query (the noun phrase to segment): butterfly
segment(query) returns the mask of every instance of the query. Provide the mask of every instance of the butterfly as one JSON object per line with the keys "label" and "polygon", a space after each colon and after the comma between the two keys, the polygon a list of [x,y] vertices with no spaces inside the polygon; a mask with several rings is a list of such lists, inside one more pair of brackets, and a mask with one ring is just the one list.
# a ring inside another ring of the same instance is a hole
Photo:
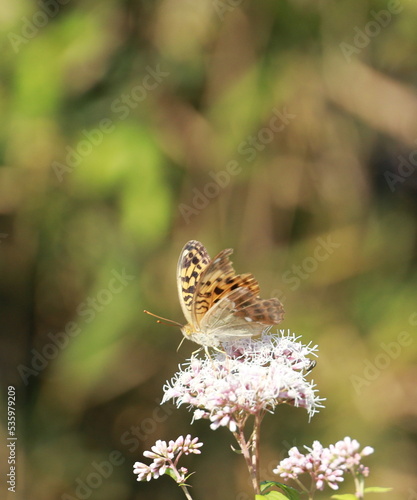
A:
{"label": "butterfly", "polygon": [[232,248],[221,251],[215,258],[211,259],[203,244],[195,240],[191,240],[182,248],[177,267],[177,283],[179,299],[187,324],[185,325],[169,320],[164,320],[180,326],[184,337],[206,347],[217,347],[220,343],[261,334],[268,325],[278,324],[283,320],[284,310],[282,304],[277,298],[264,300],[259,297],[260,290],[259,285],[252,274],[237,275],[229,258],[233,252]]}

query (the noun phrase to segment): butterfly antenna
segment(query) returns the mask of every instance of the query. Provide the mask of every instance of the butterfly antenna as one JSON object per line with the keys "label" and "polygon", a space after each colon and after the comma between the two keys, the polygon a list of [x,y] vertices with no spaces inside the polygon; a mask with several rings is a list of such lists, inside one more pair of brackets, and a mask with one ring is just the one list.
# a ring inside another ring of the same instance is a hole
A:
{"label": "butterfly antenna", "polygon": [[158,320],[157,323],[164,324],[165,324],[169,326],[178,326],[181,328],[184,326],[178,322],[159,316],[152,313],[146,310],[144,310],[144,314],[145,313],[159,319]]}

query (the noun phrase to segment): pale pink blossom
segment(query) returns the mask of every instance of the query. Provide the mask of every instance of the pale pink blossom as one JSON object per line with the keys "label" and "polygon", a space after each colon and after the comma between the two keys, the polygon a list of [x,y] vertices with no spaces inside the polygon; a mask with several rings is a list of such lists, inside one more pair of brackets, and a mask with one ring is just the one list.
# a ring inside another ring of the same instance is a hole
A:
{"label": "pale pink blossom", "polygon": [[269,335],[265,335],[259,339],[246,339],[223,345],[225,352],[216,352],[201,358],[194,355],[188,362],[181,366],[179,370],[164,387],[163,402],[173,399],[178,405],[187,404],[194,412],[194,419],[209,418],[213,430],[219,427],[227,427],[234,433],[240,423],[250,415],[260,414],[264,412],[273,412],[279,404],[289,404],[293,406],[305,408],[310,416],[317,412],[322,400],[317,396],[314,383],[306,381],[305,376],[311,366],[311,359],[306,356],[315,354],[316,347],[306,346],[300,343],[294,335],[281,337]]}
{"label": "pale pink blossom", "polygon": [[174,441],[170,439],[169,443],[161,440],[157,440],[154,446],[151,447],[151,451],[146,451],[142,454],[147,458],[153,459],[152,463],[148,465],[140,462],[134,463],[134,474],[138,475],[137,481],[149,481],[157,478],[161,476],[169,469],[173,472],[177,483],[181,484],[185,482],[188,472],[186,468],[178,468],[177,465],[179,459],[182,454],[187,455],[191,453],[196,454],[202,453],[199,448],[204,444],[198,441],[198,437],[192,439],[190,435],[185,436],[187,437],[180,436]]}
{"label": "pale pink blossom", "polygon": [[312,480],[315,484],[316,489],[323,490],[326,484],[333,490],[337,490],[340,482],[344,480],[343,475],[347,472],[351,472],[355,475],[361,474],[367,476],[369,472],[368,468],[361,464],[361,458],[373,453],[373,448],[367,446],[359,453],[360,446],[358,442],[346,436],[343,440],[325,449],[319,441],[314,441],[311,448],[305,446],[308,452],[304,454],[299,451],[297,447],[291,448],[288,453],[289,457],[281,461],[273,472],[286,479],[298,480],[301,474],[309,474]]}

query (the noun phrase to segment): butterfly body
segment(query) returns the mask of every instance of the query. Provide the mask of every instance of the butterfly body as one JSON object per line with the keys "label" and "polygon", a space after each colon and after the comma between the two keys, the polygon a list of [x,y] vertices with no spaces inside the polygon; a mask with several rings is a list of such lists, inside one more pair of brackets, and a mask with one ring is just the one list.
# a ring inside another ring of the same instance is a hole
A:
{"label": "butterfly body", "polygon": [[177,268],[177,278],[178,292],[181,305],[187,324],[181,328],[184,337],[201,345],[209,347],[216,347],[222,342],[244,337],[249,337],[260,334],[269,325],[279,324],[282,320],[284,311],[279,299],[274,298],[265,301],[259,297],[259,285],[251,274],[237,275],[228,257],[234,252],[230,249],[222,250],[214,259],[210,258],[204,246],[196,240],[191,240],[184,247],[180,255]]}

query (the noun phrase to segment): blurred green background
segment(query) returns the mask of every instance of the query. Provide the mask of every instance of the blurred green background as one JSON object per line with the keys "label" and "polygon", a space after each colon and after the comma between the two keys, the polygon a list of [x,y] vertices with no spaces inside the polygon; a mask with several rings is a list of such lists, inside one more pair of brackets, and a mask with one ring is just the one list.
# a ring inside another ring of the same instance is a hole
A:
{"label": "blurred green background", "polygon": [[[417,499],[416,289],[417,175],[417,3],[408,1],[217,0],[107,1],[48,0],[3,2],[0,7],[1,36],[0,87],[0,292],[2,396],[0,497],[37,500],[78,499],[122,500],[184,498],[170,478],[138,484],[131,467],[157,439],[174,439],[181,434],[198,435],[204,443],[202,456],[188,457],[182,464],[198,472],[191,479],[195,499],[250,499],[250,487],[242,458],[231,452],[232,437],[225,428],[210,432],[206,420],[190,424],[191,415],[185,407],[159,406],[163,384],[197,346],[186,341],[177,353],[181,331],[157,324],[143,309],[183,322],[176,289],[176,265],[180,250],[189,239],[202,240],[212,257],[225,247],[235,248],[233,259],[237,272],[253,272],[260,282],[263,297],[279,296],[287,312],[282,326],[319,345],[318,365],[311,373],[327,406],[309,423],[305,410],[283,407],[264,421],[262,441],[262,476],[273,480],[272,470],[290,446],[310,445],[315,438],[327,445],[348,435],[377,450],[366,461],[372,472],[367,484],[394,487],[384,499]],[[17,388],[17,495],[7,491],[7,426],[4,401],[9,384]],[[341,491],[352,491],[350,482]]]}

